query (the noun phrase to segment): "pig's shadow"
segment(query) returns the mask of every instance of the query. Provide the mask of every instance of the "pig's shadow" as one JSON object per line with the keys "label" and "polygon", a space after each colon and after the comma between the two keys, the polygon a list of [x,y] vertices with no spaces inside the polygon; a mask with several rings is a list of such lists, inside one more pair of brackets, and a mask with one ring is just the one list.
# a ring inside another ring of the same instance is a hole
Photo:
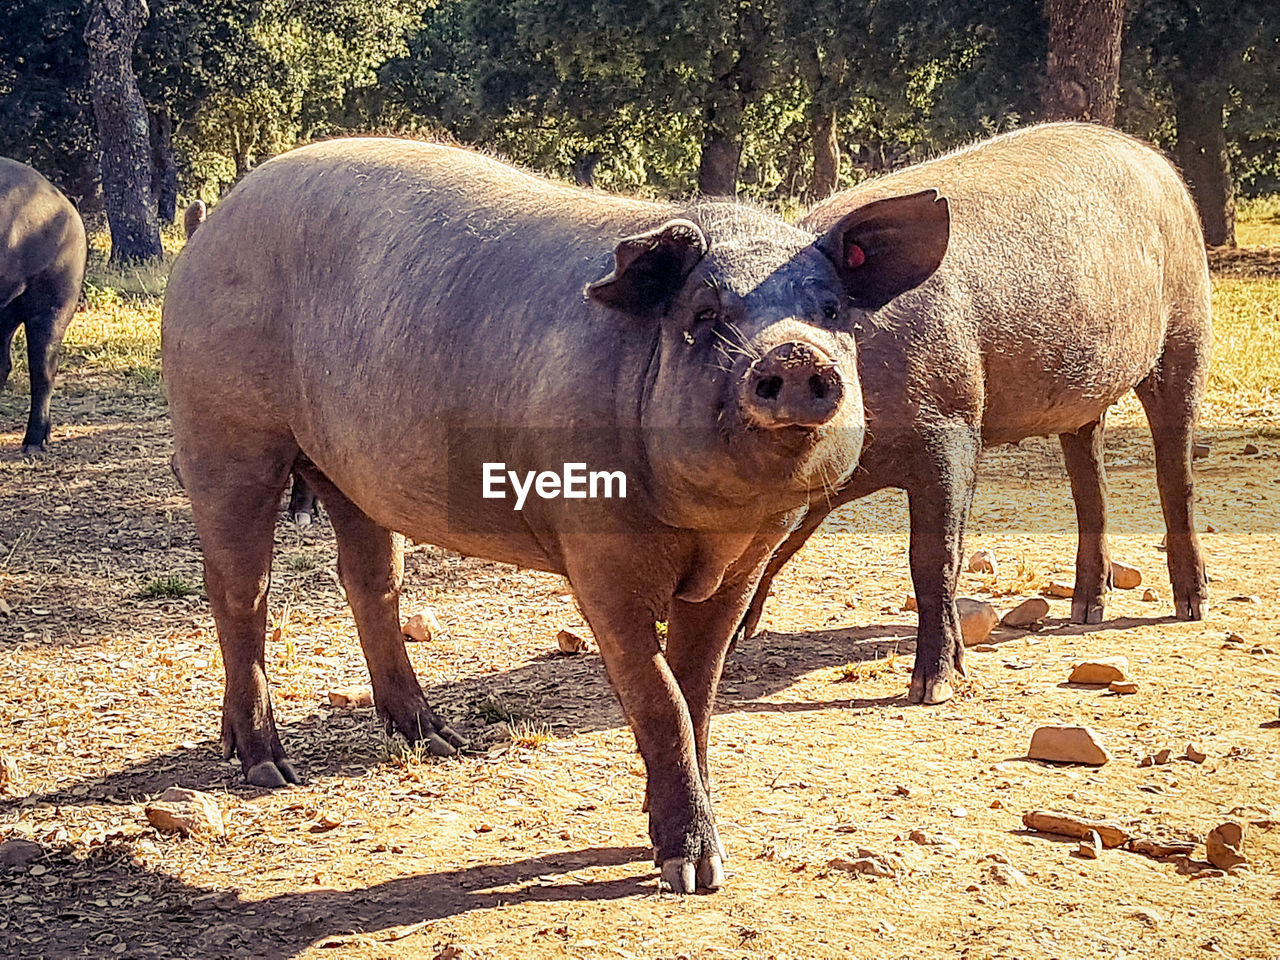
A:
{"label": "pig's shadow", "polygon": [[[656,894],[656,884],[649,849],[637,847],[588,848],[503,863],[485,864],[402,877],[354,890],[291,891],[251,901],[240,898],[237,890],[202,888],[138,865],[126,847],[106,847],[88,861],[54,850],[44,859],[41,879],[0,881],[36,894],[38,910],[16,911],[0,933],[0,955],[50,958],[115,955],[112,947],[135,960],[178,956],[195,960],[220,960],[231,957],[285,958],[302,952],[315,942],[328,947],[372,947],[395,940],[434,956],[432,921],[516,903],[607,900]],[[618,867],[635,864],[625,877],[584,884],[564,875],[592,867]]]}

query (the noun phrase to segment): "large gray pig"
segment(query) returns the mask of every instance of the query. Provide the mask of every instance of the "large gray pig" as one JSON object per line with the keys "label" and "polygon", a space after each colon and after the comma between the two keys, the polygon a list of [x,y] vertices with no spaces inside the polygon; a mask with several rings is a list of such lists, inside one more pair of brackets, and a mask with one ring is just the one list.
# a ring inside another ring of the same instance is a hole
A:
{"label": "large gray pig", "polygon": [[[262,165],[213,210],[174,266],[164,306],[161,352],[175,435],[175,465],[191,500],[227,674],[222,739],[255,784],[280,785],[299,778],[276,737],[264,666],[266,607],[276,499],[295,466],[327,504],[338,542],[339,569],[370,671],[377,710],[387,725],[445,755],[465,742],[433,713],[405,655],[398,612],[403,557],[395,531],[468,554],[563,574],[570,580],[647,765],[651,838],[664,881],[679,892],[722,884],[722,860],[706,784],[709,719],[724,656],[765,564],[804,504],[847,479],[864,439],[851,311],[881,305],[928,277],[945,254],[947,203],[929,190],[853,210],[819,238],[745,204],[711,201],[680,208],[561,186],[471,152],[423,143],[359,138],[312,145]],[[653,624],[668,619],[665,657]],[[856,264],[864,248],[881,252],[875,263]]]}
{"label": "large gray pig", "polygon": [[885,487],[904,487],[909,499],[911,572],[918,601],[918,645],[908,697],[914,702],[937,703],[950,699],[963,656],[954,597],[981,448],[1040,435],[1059,435],[1076,506],[1079,530],[1072,621],[1100,622],[1111,572],[1105,537],[1104,419],[1108,408],[1130,389],[1136,390],[1152,429],[1176,616],[1200,620],[1206,605],[1206,578],[1192,513],[1191,441],[1211,351],[1210,289],[1205,250],[1196,210],[1176,170],[1152,148],[1106,127],[1054,122],[1003,135],[840,193],[810,210],[800,226],[820,231],[877,199],[933,187],[951,203],[952,235],[945,263],[928,281],[881,310],[856,317],[855,326],[869,442],[856,474],[836,498],[814,505],[771,562],[743,627],[749,635],[755,629],[771,580],[832,509]]}
{"label": "large gray pig", "polygon": [[24,325],[27,344],[31,394],[28,422],[22,445],[22,453],[39,453],[50,439],[50,403],[60,346],[78,303],[86,267],[87,243],[83,222],[71,202],[37,171],[16,161],[0,158],[0,389],[5,385],[12,368],[11,349],[17,329]]}

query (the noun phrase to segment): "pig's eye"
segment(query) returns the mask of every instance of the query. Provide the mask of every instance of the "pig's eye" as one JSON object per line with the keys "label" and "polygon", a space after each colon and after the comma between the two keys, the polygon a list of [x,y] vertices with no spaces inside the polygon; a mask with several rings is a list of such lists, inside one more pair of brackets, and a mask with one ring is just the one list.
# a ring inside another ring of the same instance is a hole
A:
{"label": "pig's eye", "polygon": [[718,315],[716,310],[711,308],[706,308],[697,312],[693,318],[696,325],[701,325],[713,323],[717,320]]}
{"label": "pig's eye", "polygon": [[838,304],[834,301],[826,301],[823,306],[823,313],[826,319],[830,321],[835,321],[838,317],[839,311]]}

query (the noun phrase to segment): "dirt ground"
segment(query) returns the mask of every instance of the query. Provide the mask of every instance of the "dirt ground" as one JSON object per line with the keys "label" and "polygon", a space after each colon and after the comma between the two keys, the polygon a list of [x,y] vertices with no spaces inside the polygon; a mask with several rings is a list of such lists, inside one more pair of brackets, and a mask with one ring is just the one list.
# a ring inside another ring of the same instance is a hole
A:
{"label": "dirt ground", "polygon": [[[884,493],[839,513],[780,578],[759,635],[740,646],[728,666],[711,736],[715,799],[731,877],[721,893],[681,898],[659,893],[648,853],[641,764],[596,655],[558,655],[557,630],[585,629],[561,579],[418,547],[410,556],[405,610],[433,606],[447,635],[409,649],[436,707],[473,741],[467,755],[442,761],[418,757],[379,733],[371,710],[330,707],[326,692],[368,683],[338,582],[330,527],[278,525],[269,668],[283,740],[308,782],[277,793],[246,786],[217,750],[222,676],[210,613],[201,594],[153,597],[156,580],[198,586],[200,558],[185,499],[170,474],[166,410],[155,383],[101,384],[71,376],[56,398],[55,446],[39,461],[17,455],[25,397],[0,397],[0,596],[0,745],[18,775],[0,795],[0,839],[34,839],[44,854],[24,869],[0,870],[0,957],[363,958],[399,957],[1088,958],[1280,957],[1280,669],[1276,564],[1280,514],[1280,405],[1206,410],[1211,455],[1197,462],[1198,502],[1215,606],[1203,623],[1172,621],[1149,443],[1133,402],[1119,410],[1108,446],[1114,556],[1137,565],[1160,599],[1115,590],[1101,626],[1068,626],[1063,599],[1039,632],[998,628],[989,650],[968,654],[969,680],[956,701],[937,707],[910,707],[903,698],[913,650],[903,497]],[[988,456],[967,544],[997,554],[998,576],[965,575],[961,592],[1006,608],[1072,569],[1075,524],[1056,442],[1040,440]],[[1128,823],[1145,836],[1199,837],[1228,818],[1244,823],[1249,870],[1197,879],[1205,847],[1181,864],[1116,849],[1082,860],[1073,841],[1024,829],[1021,815],[1032,808],[1072,812]],[[226,841],[181,840],[149,828],[141,804],[174,783],[213,793],[228,824]],[[1102,768],[1057,767],[1025,759],[1032,730],[1048,722],[1092,725],[1115,757]],[[1125,655],[1140,692],[1128,697],[1064,682],[1077,659]],[[861,847],[889,857],[897,874],[877,879],[848,872]],[[1209,760],[1140,767],[1140,759],[1168,746],[1178,758],[1193,741]],[[914,830],[941,836],[940,845],[913,842]]]}

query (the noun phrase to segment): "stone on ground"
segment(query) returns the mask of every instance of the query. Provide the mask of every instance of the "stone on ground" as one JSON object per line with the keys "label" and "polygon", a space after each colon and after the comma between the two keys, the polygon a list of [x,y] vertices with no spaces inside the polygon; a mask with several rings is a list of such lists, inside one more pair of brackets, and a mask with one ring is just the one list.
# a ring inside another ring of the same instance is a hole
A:
{"label": "stone on ground", "polygon": [[1115,823],[1064,813],[1039,810],[1033,810],[1023,814],[1022,821],[1027,828],[1036,831],[1083,839],[1092,832],[1098,835],[1104,847],[1108,848],[1122,846],[1132,838],[1127,830]]}
{"label": "stone on ground", "polygon": [[994,607],[987,602],[966,598],[960,598],[955,601],[960,621],[963,643],[968,648],[986,641],[994,628],[999,622],[999,616]]}
{"label": "stone on ground", "polygon": [[1054,762],[1083,764],[1099,766],[1108,762],[1112,757],[1100,742],[1095,731],[1086,726],[1058,726],[1050,725],[1041,727],[1034,731],[1028,753],[1028,758]]}
{"label": "stone on ground", "polygon": [[1113,560],[1110,565],[1113,585],[1120,589],[1134,589],[1142,584],[1142,575],[1139,569],[1131,565],[1118,561]]}
{"label": "stone on ground", "polygon": [[1028,628],[1042,621],[1048,615],[1050,607],[1048,601],[1041,597],[1035,597],[1024,601],[1005,614],[1001,621],[1003,625],[1016,628]]}
{"label": "stone on ground", "polygon": [[166,790],[157,801],[146,805],[145,810],[148,821],[161,832],[175,832],[185,836],[200,835],[214,837],[225,837],[225,828],[219,807],[212,796],[203,792],[174,786]]}
{"label": "stone on ground", "polygon": [[408,639],[420,642],[425,642],[442,635],[443,630],[432,608],[426,607],[410,616],[402,625],[402,634]]}
{"label": "stone on ground", "polygon": [[40,844],[32,841],[20,839],[12,839],[0,843],[0,867],[12,869],[23,867],[40,858],[44,855],[44,849]]}
{"label": "stone on ground", "polygon": [[1211,830],[1206,840],[1207,858],[1217,869],[1226,870],[1247,863],[1247,858],[1242,854],[1243,832],[1243,825],[1236,821],[1228,821]]}
{"label": "stone on ground", "polygon": [[1114,693],[1121,694],[1136,694],[1139,688],[1137,682],[1124,680],[1125,681],[1112,681],[1109,685],[1109,690]]}
{"label": "stone on ground", "polygon": [[1051,579],[1041,593],[1047,596],[1058,598],[1072,598],[1074,595],[1074,586],[1060,581]]}
{"label": "stone on ground", "polygon": [[993,553],[988,550],[978,550],[970,557],[968,568],[970,572],[996,575],[998,569],[998,565]]}
{"label": "stone on ground", "polygon": [[345,689],[336,689],[328,691],[327,696],[330,704],[336,707],[356,708],[372,706],[374,701],[371,688],[347,688]]}
{"label": "stone on ground", "polygon": [[589,642],[584,638],[568,630],[562,629],[557,635],[557,646],[561,652],[573,654],[589,651]]}
{"label": "stone on ground", "polygon": [[1126,658],[1117,656],[1083,661],[1075,666],[1068,678],[1069,683],[1093,685],[1106,685],[1116,681],[1123,681],[1127,679],[1128,662]]}

